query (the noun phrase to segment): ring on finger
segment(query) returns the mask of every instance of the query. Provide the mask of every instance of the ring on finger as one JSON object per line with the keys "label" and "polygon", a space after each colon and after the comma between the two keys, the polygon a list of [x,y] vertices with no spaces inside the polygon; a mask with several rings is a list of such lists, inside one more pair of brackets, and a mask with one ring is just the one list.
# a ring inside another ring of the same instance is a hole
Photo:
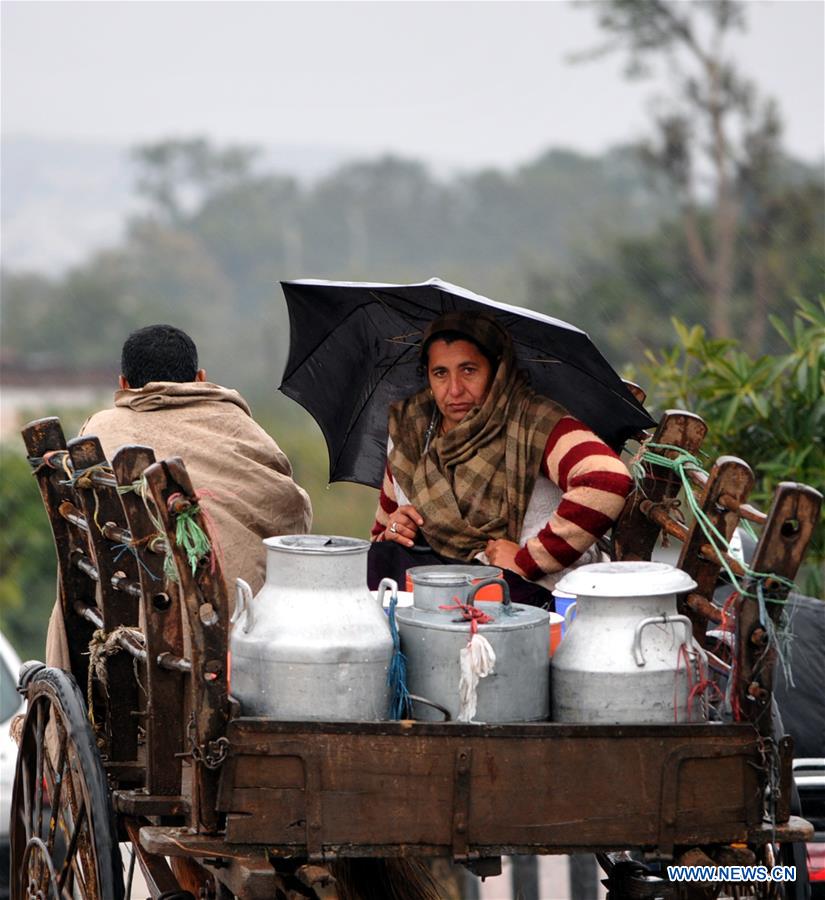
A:
{"label": "ring on finger", "polygon": [[396,534],[397,534],[397,524],[396,522],[392,522],[390,529],[391,533]]}

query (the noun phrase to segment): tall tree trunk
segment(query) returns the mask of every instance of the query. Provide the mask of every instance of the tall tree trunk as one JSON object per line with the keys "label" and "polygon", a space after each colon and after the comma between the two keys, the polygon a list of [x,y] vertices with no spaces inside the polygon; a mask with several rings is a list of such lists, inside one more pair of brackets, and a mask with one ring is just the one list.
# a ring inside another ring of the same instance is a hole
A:
{"label": "tall tree trunk", "polygon": [[717,200],[714,218],[714,242],[715,246],[709,316],[711,336],[719,338],[731,337],[731,313],[730,309],[733,284],[738,209],[732,188],[728,164],[729,152],[723,122],[724,111],[721,103],[718,64],[713,60],[708,61],[708,74],[711,87],[710,102],[713,148],[713,160],[716,171],[717,185]]}

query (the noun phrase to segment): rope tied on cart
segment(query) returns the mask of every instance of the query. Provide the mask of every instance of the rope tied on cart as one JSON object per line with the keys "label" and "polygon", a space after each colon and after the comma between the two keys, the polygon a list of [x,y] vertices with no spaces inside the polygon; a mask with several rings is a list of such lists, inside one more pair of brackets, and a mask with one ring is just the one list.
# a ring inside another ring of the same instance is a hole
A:
{"label": "rope tied on cart", "polygon": [[140,542],[132,541],[128,543],[122,543],[116,544],[112,547],[113,557],[115,562],[119,562],[121,558],[125,553],[129,553],[133,556],[136,563],[146,574],[151,580],[156,581],[160,578],[155,575],[141,558],[138,552],[139,547],[144,544],[148,544],[150,539],[158,537],[152,534],[148,539],[144,539]]}
{"label": "rope tied on cart", "polygon": [[[688,691],[685,710],[688,722],[697,721],[703,721],[708,717],[709,707],[714,702],[720,702],[724,699],[723,695],[715,681],[711,678],[703,659],[700,655],[692,653],[686,644],[682,643],[679,647],[674,682],[674,723],[678,723],[678,677],[682,662],[684,661],[688,685]],[[693,719],[694,706],[697,702],[701,702],[705,715],[696,720]],[[697,677],[694,683],[694,673]]]}
{"label": "rope tied on cart", "polygon": [[94,699],[93,684],[96,679],[103,688],[104,693],[108,698],[108,678],[106,660],[123,650],[121,640],[127,640],[143,648],[144,643],[144,636],[140,628],[122,625],[107,633],[102,629],[95,630],[89,643],[89,662],[87,682],[87,701],[88,717],[91,725],[97,731],[97,726],[94,715]]}
{"label": "rope tied on cart", "polygon": [[116,488],[118,495],[124,495],[132,492],[136,493],[145,501],[147,497],[148,486],[146,481],[143,477],[131,483],[123,484],[118,484]]}
{"label": "rope tied on cart", "polygon": [[[174,518],[174,543],[183,549],[192,574],[196,573],[198,566],[204,559],[208,559],[210,573],[215,574],[218,561],[222,562],[221,548],[216,540],[212,540],[197,519],[202,519],[213,535],[217,533],[212,517],[199,501],[212,495],[210,491],[195,491],[194,501],[180,492],[171,493],[166,501],[168,513]],[[150,548],[157,550],[163,549],[165,553],[163,570],[166,577],[172,582],[180,583],[172,546],[164,539],[165,527],[154,505],[148,502],[149,496],[148,486],[144,476],[138,488],[136,484],[127,486],[127,490],[138,490],[144,498],[150,519],[158,534],[150,537]]]}
{"label": "rope tied on cart", "polygon": [[79,469],[72,468],[69,472],[64,464],[63,469],[68,473],[68,479],[62,483],[73,487],[92,488],[91,476],[98,473],[114,478],[114,473],[111,466],[108,462],[104,461]]}
{"label": "rope tied on cart", "polygon": [[455,596],[452,604],[438,606],[444,611],[459,610],[463,618],[456,621],[470,621],[470,637],[466,645],[461,648],[459,655],[460,676],[459,681],[459,710],[456,720],[462,722],[470,722],[474,719],[477,709],[477,690],[479,681],[494,672],[496,657],[495,651],[487,638],[478,632],[478,625],[494,622],[494,618],[471,604],[463,604]]}
{"label": "rope tied on cart", "polygon": [[[131,538],[128,543],[117,544],[113,549],[116,562],[127,551],[132,553],[138,566],[153,580],[158,580],[158,576],[153,573],[143,561],[138,551],[141,547],[145,547],[152,553],[166,553],[165,536],[160,530],[139,539]],[[129,483],[117,485],[116,492],[120,497],[130,493],[137,494],[146,508],[154,525],[158,526],[151,514],[149,504],[148,484],[143,476],[137,480]]]}
{"label": "rope tied on cart", "polygon": [[[114,477],[114,472],[109,463],[104,461],[81,469],[73,469],[69,470],[64,463],[63,467],[68,476],[66,480],[60,483],[69,485],[74,488],[90,489],[94,486],[90,478],[93,474],[98,473]],[[100,499],[97,491],[93,491],[94,497],[94,508],[92,519],[99,532],[103,534],[103,528],[98,519]]]}
{"label": "rope tied on cart", "polygon": [[168,541],[161,545],[158,539],[162,540],[165,533],[165,528],[149,491],[147,479],[143,476],[139,482],[134,482],[128,485],[123,485],[121,493],[125,494],[133,491],[137,493],[143,498],[149,518],[156,531],[155,535],[151,538],[159,542],[155,545],[155,549],[163,551],[164,555],[163,571],[166,578],[171,582],[178,583],[179,579],[172,549]]}
{"label": "rope tied on cart", "polygon": [[52,450],[45,452],[41,457],[28,457],[28,461],[33,470],[32,473],[35,477],[45,468],[50,468],[56,470],[61,470],[70,478],[72,473],[70,456],[67,450]]}
{"label": "rope tied on cart", "polygon": [[[215,533],[212,517],[199,501],[210,494],[204,491],[199,491],[194,495],[197,502],[193,503],[180,492],[171,493],[167,499],[167,507],[170,513],[175,515],[175,541],[184,551],[193,576],[198,566],[204,559],[208,559],[210,573],[215,574],[217,566],[217,549],[198,520],[202,519],[211,532]],[[188,506],[180,507],[180,501],[189,502]]]}

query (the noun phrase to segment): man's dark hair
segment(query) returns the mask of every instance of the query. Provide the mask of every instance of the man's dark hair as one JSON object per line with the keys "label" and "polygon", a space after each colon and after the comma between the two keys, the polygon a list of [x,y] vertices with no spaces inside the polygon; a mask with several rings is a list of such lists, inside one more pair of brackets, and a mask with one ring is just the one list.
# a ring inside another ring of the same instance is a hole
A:
{"label": "man's dark hair", "polygon": [[198,358],[197,349],[192,339],[182,330],[170,325],[159,324],[144,327],[132,332],[123,345],[121,359],[121,373],[132,388],[142,388],[146,383],[155,381],[182,382],[195,381],[198,370]]}

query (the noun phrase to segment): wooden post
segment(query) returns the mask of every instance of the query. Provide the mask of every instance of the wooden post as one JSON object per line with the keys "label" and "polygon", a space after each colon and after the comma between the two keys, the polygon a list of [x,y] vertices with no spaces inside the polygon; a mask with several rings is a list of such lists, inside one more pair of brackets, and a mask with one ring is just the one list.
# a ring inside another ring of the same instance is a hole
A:
{"label": "wooden post", "polygon": [[[676,472],[659,465],[645,464],[647,474],[641,486],[631,494],[613,531],[613,558],[617,560],[649,560],[661,530],[660,525],[650,519],[639,507],[645,499],[656,505],[665,505],[676,498],[681,488],[681,483]],[[691,413],[678,410],[668,410],[664,414],[650,443],[672,445],[696,454],[707,432],[707,427],[701,418]],[[673,459],[677,454],[677,450],[662,450],[661,454]]]}
{"label": "wooden post", "polygon": [[[145,726],[146,768],[145,791],[150,795],[179,795],[181,788],[181,761],[179,753],[183,752],[185,676],[180,672],[163,669],[157,665],[158,656],[164,652],[177,657],[183,656],[182,612],[177,590],[166,589],[163,552],[153,552],[148,543],[158,534],[139,491],[131,490],[120,495],[138,562],[138,572],[141,588],[141,615],[147,660],[144,684],[147,693]],[[147,467],[155,462],[154,452],[148,447],[128,446],[119,449],[111,461],[118,484],[124,487],[138,483]]]}
{"label": "wooden post", "polygon": [[[191,745],[194,769],[192,811],[192,825],[200,831],[216,832],[221,822],[216,809],[219,769],[226,751],[225,732],[229,717],[227,662],[229,617],[226,588],[219,560],[214,559],[214,569],[208,560],[200,560],[193,574],[183,549],[175,541],[175,528],[178,514],[199,503],[182,460],[176,457],[152,464],[144,473],[173,553],[179,577],[181,594],[191,635],[191,664],[190,693],[193,724]],[[202,514],[197,518],[214,545],[215,535],[210,533]]]}
{"label": "wooden post", "polygon": [[[738,506],[745,503],[753,484],[754,477],[749,465],[734,456],[721,456],[714,464],[698,504],[709,522],[720,534],[728,544],[739,521]],[[720,560],[702,552],[705,545],[717,546],[718,541],[708,537],[696,520],[690,528],[677,563],[678,567],[694,578],[697,583],[696,594],[711,602],[722,565]],[[694,625],[694,636],[704,645],[707,621],[705,617],[697,615],[683,597],[679,604],[681,613],[691,617]],[[735,509],[730,509],[720,503],[723,497],[733,498]],[[719,546],[720,550],[724,551],[728,548]]]}
{"label": "wooden post", "polygon": [[[823,496],[811,487],[793,482],[782,482],[776,488],[766,524],[760,536],[750,568],[757,573],[770,573],[792,581],[796,575],[818,521]],[[745,596],[739,598],[737,616],[737,650],[736,683],[740,708],[744,717],[754,722],[764,736],[771,735],[771,699],[777,652],[775,645],[769,642],[768,624],[761,620],[756,581],[750,580],[744,584]],[[768,578],[762,585],[766,611],[775,628],[780,626],[784,603],[789,591],[788,585]]]}
{"label": "wooden post", "polygon": [[[75,492],[88,526],[87,538],[91,556],[99,575],[99,602],[104,631],[107,636],[121,626],[138,627],[138,599],[130,593],[118,590],[113,582],[126,580],[134,585],[138,580],[138,567],[136,559],[128,549],[121,549],[103,533],[104,524],[126,529],[126,519],[113,478],[110,487],[83,477],[83,472],[108,464],[97,436],[88,436],[69,440],[68,447],[75,474]],[[138,719],[141,703],[132,657],[123,651],[104,658],[106,681],[105,695],[107,756],[110,763],[137,760]]]}
{"label": "wooden post", "polygon": [[[59,511],[63,502],[75,503],[75,493],[68,481],[68,476],[55,457],[55,467],[39,461],[34,472],[55,541],[57,561],[57,594],[62,609],[69,650],[71,672],[85,694],[88,669],[88,646],[94,628],[78,614],[74,607],[74,601],[81,601],[90,607],[95,605],[96,582],[86,573],[80,570],[73,562],[73,555],[85,552],[86,540],[81,530],[63,518]],[[47,453],[64,451],[68,460],[64,435],[58,417],[48,417],[31,422],[21,431],[29,461],[42,460]]]}

